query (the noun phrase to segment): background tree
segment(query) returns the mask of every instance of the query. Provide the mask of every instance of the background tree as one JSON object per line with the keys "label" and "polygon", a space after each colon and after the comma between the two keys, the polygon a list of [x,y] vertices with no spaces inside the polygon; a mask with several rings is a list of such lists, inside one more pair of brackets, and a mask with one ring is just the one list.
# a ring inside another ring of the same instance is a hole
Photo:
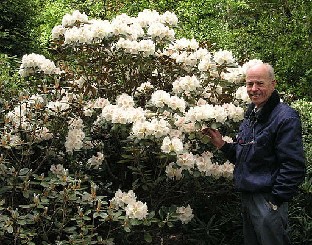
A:
{"label": "background tree", "polygon": [[23,1],[24,0],[10,0],[6,1],[2,0],[0,6],[0,53],[5,53],[12,56],[15,55],[22,56],[25,52],[29,52],[35,49],[35,45],[37,33],[35,31],[34,27],[36,24],[36,16],[38,12],[38,6],[36,0]]}
{"label": "background tree", "polygon": [[310,0],[291,0],[289,1],[248,1],[248,4],[244,4],[244,8],[234,8],[232,4],[227,13],[226,20],[229,30],[232,34],[232,38],[227,48],[235,50],[237,54],[243,55],[248,58],[253,57],[257,57],[272,64],[276,70],[277,78],[279,81],[278,88],[286,93],[294,95],[295,98],[307,97],[311,99],[312,94],[309,88],[312,77],[311,65],[312,63],[312,51],[311,47],[312,35],[312,5]]}

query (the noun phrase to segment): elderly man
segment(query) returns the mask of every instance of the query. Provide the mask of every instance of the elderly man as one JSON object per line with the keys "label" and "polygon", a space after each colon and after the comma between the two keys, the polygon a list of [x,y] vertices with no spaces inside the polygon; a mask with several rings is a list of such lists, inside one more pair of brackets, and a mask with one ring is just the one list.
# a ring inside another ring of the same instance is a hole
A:
{"label": "elderly man", "polygon": [[224,153],[231,162],[235,164],[234,175],[234,185],[242,194],[242,208],[244,239],[244,245],[283,245],[290,244],[288,232],[288,202],[293,198],[304,178],[305,170],[305,163],[302,140],[301,121],[296,111],[280,101],[279,93],[275,90],[276,83],[272,66],[264,63],[253,66],[246,71],[246,84],[247,92],[252,102],[248,108],[234,143],[226,143],[218,130],[207,128],[202,132],[209,135],[213,144]]}

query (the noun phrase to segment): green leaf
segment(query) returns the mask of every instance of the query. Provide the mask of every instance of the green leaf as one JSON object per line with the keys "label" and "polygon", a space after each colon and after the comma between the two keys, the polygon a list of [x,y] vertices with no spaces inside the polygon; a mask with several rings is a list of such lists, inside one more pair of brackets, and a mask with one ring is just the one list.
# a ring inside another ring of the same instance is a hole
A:
{"label": "green leaf", "polygon": [[155,215],[155,211],[151,211],[148,215],[148,218],[153,218]]}
{"label": "green leaf", "polygon": [[151,243],[152,241],[152,237],[150,233],[149,232],[145,232],[144,234],[144,238],[147,243]]}
{"label": "green leaf", "polygon": [[23,195],[25,198],[29,198],[30,194],[30,191],[25,191],[24,190]]}
{"label": "green leaf", "polygon": [[201,138],[201,142],[204,144],[206,144],[210,142],[210,138],[206,135],[205,135]]}
{"label": "green leaf", "polygon": [[196,134],[194,133],[190,133],[188,137],[190,140],[195,139]]}
{"label": "green leaf", "polygon": [[71,227],[67,227],[63,230],[67,233],[74,233],[76,231],[77,227],[73,226]]}
{"label": "green leaf", "polygon": [[8,186],[3,186],[5,187],[0,188],[0,195],[1,195],[6,192],[12,190],[12,187]]}
{"label": "green leaf", "polygon": [[28,223],[24,220],[19,220],[18,223],[19,225],[23,225],[22,226],[27,224]]}
{"label": "green leaf", "polygon": [[214,123],[211,123],[210,127],[213,129],[218,129],[221,124],[216,122],[212,122]]}
{"label": "green leaf", "polygon": [[9,233],[13,233],[13,228],[14,227],[10,226],[8,227],[7,228],[7,232]]}
{"label": "green leaf", "polygon": [[125,225],[124,230],[127,232],[131,232],[131,231],[130,227],[126,226]]}
{"label": "green leaf", "polygon": [[171,222],[167,222],[168,227],[173,227],[175,225]]}
{"label": "green leaf", "polygon": [[201,175],[200,171],[196,171],[196,169],[193,173],[193,176],[196,177],[200,177]]}
{"label": "green leaf", "polygon": [[31,171],[27,168],[24,168],[20,170],[19,173],[20,176],[24,176],[25,175],[29,172]]}

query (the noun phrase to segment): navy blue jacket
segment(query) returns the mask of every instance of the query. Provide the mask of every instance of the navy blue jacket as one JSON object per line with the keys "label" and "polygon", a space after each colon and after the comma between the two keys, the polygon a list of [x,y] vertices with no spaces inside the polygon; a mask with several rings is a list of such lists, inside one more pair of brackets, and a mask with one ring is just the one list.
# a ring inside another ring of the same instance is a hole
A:
{"label": "navy blue jacket", "polygon": [[303,182],[305,173],[305,162],[302,139],[301,121],[297,112],[287,105],[280,102],[280,98],[276,89],[269,99],[258,113],[254,113],[255,106],[252,102],[249,106],[234,143],[226,143],[221,149],[229,160],[235,164],[234,173],[234,182],[235,186],[239,191],[246,192],[257,192],[272,193],[272,202],[278,205],[285,201],[289,201],[294,196],[298,190],[298,186]]}

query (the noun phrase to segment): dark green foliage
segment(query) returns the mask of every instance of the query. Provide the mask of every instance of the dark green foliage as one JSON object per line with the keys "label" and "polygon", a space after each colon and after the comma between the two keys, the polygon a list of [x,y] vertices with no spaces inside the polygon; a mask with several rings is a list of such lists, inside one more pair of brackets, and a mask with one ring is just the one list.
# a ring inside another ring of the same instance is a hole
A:
{"label": "dark green foliage", "polygon": [[16,71],[18,70],[16,68],[18,65],[19,60],[15,57],[11,57],[7,55],[3,54],[0,54],[0,113],[2,113],[2,111],[5,107],[7,101],[13,102],[13,98],[17,98],[23,91],[26,86],[26,85],[21,82],[19,77]]}
{"label": "dark green foliage", "polygon": [[290,203],[289,208],[289,219],[291,232],[292,244],[295,245],[308,245],[312,243],[312,210],[311,206],[312,198],[312,193],[300,192],[298,196]]}
{"label": "dark green foliage", "polygon": [[233,35],[233,39],[229,41],[229,50],[236,50],[236,53],[241,57],[242,55],[249,59],[255,57],[272,64],[276,71],[279,90],[293,95],[293,99],[306,97],[311,99],[311,90],[308,89],[311,82],[311,77],[310,72],[312,61],[312,51],[311,47],[312,35],[311,29],[312,23],[312,6],[311,1],[295,0],[291,1],[250,1],[246,8],[232,11],[228,22],[229,28]]}
{"label": "dark green foliage", "polygon": [[32,33],[35,25],[35,17],[38,11],[36,1],[34,0],[30,0],[26,1],[22,0],[2,0],[0,6],[0,53],[5,53],[11,55],[15,55],[22,56],[26,52],[33,49],[35,46],[34,42],[36,33]]}

